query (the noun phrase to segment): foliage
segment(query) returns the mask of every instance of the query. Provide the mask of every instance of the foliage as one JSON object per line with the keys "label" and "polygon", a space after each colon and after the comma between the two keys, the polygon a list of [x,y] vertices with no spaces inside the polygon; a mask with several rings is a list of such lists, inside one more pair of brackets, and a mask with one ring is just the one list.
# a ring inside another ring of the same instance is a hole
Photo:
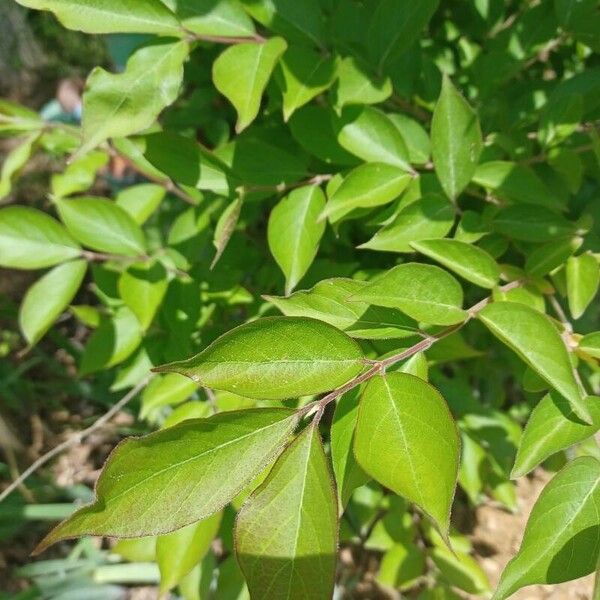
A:
{"label": "foliage", "polygon": [[[87,78],[81,127],[45,122],[27,108],[0,100],[0,134],[20,140],[1,168],[0,189],[7,201],[18,200],[19,174],[38,151],[66,163],[49,183],[49,202],[0,208],[0,265],[10,269],[47,270],[31,285],[20,305],[19,324],[28,349],[39,344],[66,310],[88,332],[84,349],[68,346],[84,381],[109,381],[113,392],[143,386],[139,418],[147,435],[122,442],[105,463],[93,501],[59,524],[38,546],[38,552],[60,540],[87,535],[122,538],[113,550],[128,560],[157,562],[162,592],[177,587],[183,598],[225,597],[330,599],[336,584],[336,549],[357,546],[379,552],[378,584],[423,598],[453,598],[454,590],[487,595],[491,584],[450,522],[453,505],[478,506],[489,497],[515,511],[515,481],[540,465],[565,464],[538,497],[518,552],[506,568],[493,598],[503,600],[525,585],[562,582],[594,572],[600,551],[600,457],[593,437],[600,428],[600,310],[594,300],[600,283],[600,106],[599,19],[594,0],[519,1],[293,0],[16,0],[30,9],[51,11],[65,27],[91,34],[142,33],[150,36],[133,52],[122,74],[95,68]],[[106,165],[118,157],[136,180],[105,191]],[[225,549],[217,553],[211,541],[218,536]],[[92,553],[95,569],[105,558]]]}

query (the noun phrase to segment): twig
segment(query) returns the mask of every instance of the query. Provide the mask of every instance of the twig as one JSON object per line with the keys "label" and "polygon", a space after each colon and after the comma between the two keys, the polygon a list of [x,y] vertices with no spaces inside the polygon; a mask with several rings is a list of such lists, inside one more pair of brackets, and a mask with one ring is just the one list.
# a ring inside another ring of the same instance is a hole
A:
{"label": "twig", "polygon": [[267,39],[259,34],[255,34],[251,36],[226,36],[203,34],[199,34],[186,30],[186,39],[191,42],[194,41],[200,41],[216,43],[228,45],[233,45],[241,43],[265,43]]}
{"label": "twig", "polygon": [[256,192],[267,192],[282,193],[297,188],[310,185],[319,185],[333,178],[333,174],[319,174],[303,180],[288,184],[283,183],[276,185],[257,185],[241,186],[245,194]]}
{"label": "twig", "polygon": [[16,479],[0,494],[0,502],[2,502],[10,493],[23,484],[26,479],[55,456],[61,453],[70,447],[78,443],[95,431],[104,425],[139,393],[148,383],[153,376],[152,374],[145,378],[133,388],[115,404],[103,415],[97,419],[94,423],[82,431],[78,432],[43,455],[35,461]]}

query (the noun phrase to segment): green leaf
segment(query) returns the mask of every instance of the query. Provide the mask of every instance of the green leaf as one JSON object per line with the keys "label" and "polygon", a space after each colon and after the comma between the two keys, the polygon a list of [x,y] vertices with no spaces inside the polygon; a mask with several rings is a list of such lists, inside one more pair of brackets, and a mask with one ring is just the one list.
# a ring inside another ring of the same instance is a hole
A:
{"label": "green leaf", "polygon": [[232,103],[238,114],[236,131],[240,132],[248,126],[258,115],[263,92],[279,59],[286,49],[288,44],[282,38],[274,37],[263,43],[244,43],[234,45],[222,52],[213,65],[213,79],[215,87]]}
{"label": "green leaf", "polygon": [[243,197],[239,196],[229,203],[220,216],[214,231],[213,241],[216,251],[210,266],[211,270],[217,264],[226,248],[237,226],[243,204]]}
{"label": "green leaf", "polygon": [[388,113],[387,117],[399,131],[408,149],[408,159],[410,163],[417,164],[425,164],[429,161],[431,150],[429,137],[422,125],[415,120],[401,113]]}
{"label": "green leaf", "polygon": [[234,534],[237,558],[243,572],[253,599],[301,600],[308,597],[329,598],[333,594],[338,534],[337,503],[329,467],[316,426],[312,424],[303,431],[280,456],[263,484],[246,502],[239,512]]}
{"label": "green leaf", "polygon": [[241,6],[236,0],[220,0],[216,2],[212,0],[162,0],[172,10],[181,22],[185,29],[199,35],[214,36],[250,36],[254,34],[255,30],[253,23]]}
{"label": "green leaf", "polygon": [[27,207],[15,206],[0,209],[0,265],[4,267],[22,269],[35,269],[49,267],[81,255],[81,248],[64,227],[53,218],[39,210]]}
{"label": "green leaf", "polygon": [[464,320],[468,314],[462,309],[463,292],[459,283],[448,273],[436,266],[414,263],[404,263],[385,272],[350,298],[350,302],[356,300],[390,308],[396,308],[418,321],[440,325],[452,325]]}
{"label": "green leaf", "polygon": [[573,34],[575,38],[590,47],[597,52],[600,51],[600,15],[598,15],[598,6],[595,0],[555,0],[554,5],[557,17],[562,27],[567,31]]}
{"label": "green leaf", "polygon": [[600,332],[594,332],[584,336],[579,342],[578,349],[595,358],[600,358]]}
{"label": "green leaf", "polygon": [[451,585],[459,588],[467,593],[479,595],[491,591],[490,584],[487,576],[477,561],[468,554],[463,552],[452,552],[445,548],[435,547],[430,551],[430,555],[434,563],[440,570],[444,579],[448,581]]}
{"label": "green leaf", "polygon": [[448,77],[444,77],[441,94],[434,110],[431,127],[431,134],[432,152],[435,169],[441,184],[448,197],[454,200],[465,188],[471,180],[475,172],[483,145],[481,130],[477,116],[462,96],[456,89]]}
{"label": "green leaf", "polygon": [[156,368],[157,372],[176,372],[188,376],[201,385],[211,388],[221,389],[252,398],[275,400],[320,393],[331,390],[348,381],[362,370],[364,363],[362,351],[356,342],[342,332],[326,323],[312,319],[297,317],[271,317],[257,320],[237,327],[224,334],[199,354],[189,360],[172,363]]}
{"label": "green leaf", "polygon": [[337,138],[340,145],[349,152],[367,162],[379,162],[399,167],[405,171],[414,172],[409,163],[409,153],[405,142],[399,130],[384,112],[369,106],[365,106],[360,109],[347,109],[337,124]]}
{"label": "green leaf", "polygon": [[575,237],[571,239],[553,241],[535,248],[532,252],[527,255],[525,265],[525,271],[532,276],[541,277],[551,272],[565,263],[568,258],[582,245],[583,241],[582,237]]}
{"label": "green leaf", "polygon": [[540,120],[539,131],[539,139],[543,145],[549,146],[561,141],[568,137],[576,131],[582,119],[584,110],[584,100],[582,95],[577,93],[572,93],[567,96],[559,97],[552,101],[547,102],[543,109]]}
{"label": "green leaf", "polygon": [[528,205],[513,205],[500,210],[494,217],[491,225],[495,231],[512,239],[535,243],[552,242],[556,243],[562,238],[572,238],[576,232],[576,225],[555,212],[540,206]]}
{"label": "green leaf", "polygon": [[160,306],[168,288],[167,272],[160,262],[140,263],[131,265],[122,273],[118,284],[120,296],[138,319],[143,330],[147,330],[153,320],[157,310]]}
{"label": "green leaf", "polygon": [[517,478],[525,475],[552,455],[592,436],[600,429],[600,399],[593,397],[588,397],[588,404],[592,419],[592,425],[587,425],[579,420],[571,408],[567,400],[558,394],[553,392],[544,396],[533,410],[522,436],[514,466],[510,478]]}
{"label": "green leaf", "polygon": [[139,256],[145,254],[145,244],[144,235],[139,226],[128,213],[111,201],[105,199],[89,197],[82,197],[77,199],[65,200],[58,200],[56,204],[60,217],[74,237],[86,246],[94,250],[128,256]]}
{"label": "green leaf", "polygon": [[377,5],[371,19],[367,33],[369,54],[379,70],[386,64],[392,61],[408,49],[418,38],[438,7],[439,0],[423,0],[419,2],[413,2],[409,0],[384,0]]}
{"label": "green leaf", "polygon": [[344,510],[354,489],[367,483],[370,479],[357,463],[354,454],[354,446],[355,432],[358,415],[359,397],[357,389],[343,395],[338,402],[333,417],[330,433],[330,440],[331,456],[335,477],[340,514]]}
{"label": "green leaf", "polygon": [[159,567],[161,577],[160,584],[160,592],[164,593],[177,585],[204,557],[210,548],[211,543],[218,532],[222,518],[222,513],[218,512],[198,522],[158,537],[156,543],[156,561]]}
{"label": "green leaf", "polygon": [[574,319],[580,318],[594,298],[598,290],[600,283],[600,267],[595,257],[587,253],[567,259],[566,270],[567,293],[570,311]]}
{"label": "green leaf", "polygon": [[414,249],[438,262],[467,280],[483,288],[493,288],[498,282],[500,275],[500,269],[492,257],[485,251],[473,245],[461,241],[446,239],[416,241],[410,244]]}
{"label": "green leaf", "polygon": [[113,74],[97,66],[89,75],[83,97],[83,144],[78,153],[85,153],[111,137],[124,137],[145,129],[153,124],[162,109],[174,102],[179,93],[183,78],[183,64],[189,53],[188,43],[182,41],[176,42],[158,42],[138,49],[131,56],[123,73]]}
{"label": "green leaf", "polygon": [[221,413],[206,419],[192,419],[140,438],[130,438],[120,444],[112,454],[104,467],[97,484],[95,502],[77,511],[68,519],[57,526],[41,543],[35,551],[40,552],[57,541],[86,534],[119,537],[132,537],[165,534],[205,518],[221,510],[282,450],[298,420],[293,410],[279,408],[264,408]]}
{"label": "green leaf", "polygon": [[4,156],[3,163],[0,172],[0,199],[5,198],[11,192],[12,182],[30,158],[40,137],[40,133],[38,132],[24,138],[23,141]]}
{"label": "green leaf", "polygon": [[427,239],[442,238],[450,231],[454,223],[455,213],[453,205],[440,194],[428,194],[406,206],[395,216],[393,220],[382,228],[367,242],[362,244],[358,248],[390,252],[403,252],[408,253],[413,252],[411,242]]}
{"label": "green leaf", "polygon": [[166,192],[165,188],[160,185],[148,183],[130,186],[126,188],[118,193],[115,199],[115,204],[127,212],[134,220],[138,225],[142,225],[156,210],[165,196]]}
{"label": "green leaf", "polygon": [[319,215],[325,207],[325,195],[318,186],[307,186],[295,189],[275,206],[271,212],[268,223],[268,242],[270,251],[284,274],[286,279],[285,294],[289,295],[300,281],[312,263],[318,251],[320,242],[325,230],[325,223],[318,220]]}
{"label": "green leaf", "polygon": [[58,198],[68,196],[74,193],[85,191],[91,187],[95,181],[97,172],[108,163],[109,157],[105,152],[100,151],[96,151],[75,160],[69,164],[63,173],[59,174],[53,175],[51,179],[51,186],[52,194]]}
{"label": "green leaf", "polygon": [[366,385],[361,396],[355,442],[355,455],[361,467],[381,484],[419,506],[434,522],[444,537],[448,532],[451,506],[455,490],[459,460],[459,441],[458,432],[444,399],[436,389],[419,378],[403,373],[392,373],[373,378]]}
{"label": "green leaf", "polygon": [[478,313],[478,317],[494,335],[519,355],[521,359],[550,385],[568,400],[576,415],[587,423],[591,423],[591,416],[575,377],[565,344],[552,323],[544,314],[523,304],[511,302],[494,302]]}
{"label": "green leaf", "polygon": [[86,262],[82,260],[76,260],[59,265],[43,276],[30,287],[24,297],[19,310],[19,324],[25,338],[30,346],[38,342],[73,299],[82,282],[87,266]]}
{"label": "green leaf", "polygon": [[51,11],[65,27],[89,33],[149,33],[178,36],[182,33],[178,21],[170,10],[160,0],[18,0],[19,4],[33,9]]}
{"label": "green leaf", "polygon": [[423,551],[419,547],[412,543],[394,544],[383,556],[381,560],[377,581],[384,586],[402,590],[411,588],[423,574],[425,570],[425,556]]}
{"label": "green leaf", "polygon": [[600,527],[598,517],[600,506],[600,463],[592,457],[582,457],[574,460],[561,470],[544,489],[534,506],[528,521],[519,552],[508,564],[503,573],[493,598],[497,600],[504,600],[520,588],[534,584],[554,584],[582,577],[594,571],[598,557]]}
{"label": "green leaf", "polygon": [[164,376],[156,376],[148,385],[145,389],[142,396],[140,418],[144,419],[153,411],[158,408],[171,405],[176,405],[184,401],[196,391],[197,385],[188,378],[174,373],[170,373]]}
{"label": "green leaf", "polygon": [[335,79],[335,62],[333,58],[322,56],[310,48],[299,46],[293,46],[287,49],[280,62],[280,73],[279,82],[283,97],[283,115],[286,122],[296,110],[330,87]]}
{"label": "green leaf", "polygon": [[358,208],[370,208],[389,203],[400,195],[406,188],[412,179],[410,174],[395,166],[381,163],[368,163],[353,169],[344,179],[341,184],[330,197],[321,215],[321,219],[328,218],[333,224]]}
{"label": "green leaf", "polygon": [[376,79],[367,74],[364,66],[360,65],[355,57],[349,56],[339,61],[338,68],[338,80],[335,90],[335,105],[340,109],[347,105],[360,104],[376,104],[382,102],[391,96],[392,92],[392,85],[389,78],[384,78]]}
{"label": "green leaf", "polygon": [[371,306],[366,302],[348,301],[349,297],[354,295],[369,284],[358,280],[338,278],[321,281],[308,291],[299,291],[287,297],[265,296],[265,299],[274,304],[284,315],[292,317],[309,317],[326,322],[344,331],[352,337],[366,339],[381,339],[409,337],[416,332],[417,324],[399,311],[382,307]]}

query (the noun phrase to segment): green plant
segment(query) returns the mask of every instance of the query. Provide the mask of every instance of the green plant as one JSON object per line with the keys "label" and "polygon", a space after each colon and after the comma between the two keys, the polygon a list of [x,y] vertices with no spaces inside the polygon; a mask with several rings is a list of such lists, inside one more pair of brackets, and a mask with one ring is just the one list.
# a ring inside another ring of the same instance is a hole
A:
{"label": "green plant", "polygon": [[[503,600],[525,585],[568,581],[595,571],[599,553],[600,462],[593,436],[600,429],[598,305],[591,304],[599,285],[600,143],[597,130],[600,111],[599,17],[594,0],[552,2],[357,0],[206,0],[190,3],[168,0],[17,0],[30,8],[52,11],[66,27],[90,33],[142,32],[158,36],[135,51],[122,74],[95,69],[87,79],[81,128],[45,123],[27,108],[0,102],[0,133],[23,138],[3,164],[0,193],[8,196],[17,174],[37,149],[72,159],[50,182],[50,214],[25,205],[0,209],[0,265],[21,269],[52,268],[27,291],[20,308],[20,327],[29,346],[38,343],[65,309],[92,330],[77,363],[81,377],[111,376],[113,391],[143,388],[140,415],[156,432],[120,443],[103,468],[93,501],[56,527],[37,548],[84,534],[116,537],[123,552],[139,543],[158,563],[163,591],[178,586],[184,598],[198,598],[214,559],[209,544],[219,534],[228,554],[234,551],[252,599],[331,598],[334,589],[338,544],[382,551],[378,583],[427,598],[452,598],[452,588],[487,595],[490,583],[449,521],[453,501],[477,505],[488,496],[516,511],[515,480],[556,455],[565,463],[537,499],[518,553],[505,569],[493,598]],[[119,157],[146,180],[105,197],[85,195],[111,157]],[[221,564],[221,576],[244,587],[231,556]],[[85,280],[94,296],[84,304],[71,305]]]}

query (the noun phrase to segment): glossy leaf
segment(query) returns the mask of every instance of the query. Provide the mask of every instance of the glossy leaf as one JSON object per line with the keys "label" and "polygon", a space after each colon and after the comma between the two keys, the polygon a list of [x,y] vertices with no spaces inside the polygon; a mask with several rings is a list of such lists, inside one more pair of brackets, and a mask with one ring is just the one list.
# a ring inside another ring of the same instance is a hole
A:
{"label": "glossy leaf", "polygon": [[568,259],[566,265],[567,290],[570,312],[574,319],[580,318],[594,298],[598,290],[600,283],[600,266],[597,260],[590,254],[582,254],[578,256],[573,256]]}
{"label": "glossy leaf", "polygon": [[166,192],[164,186],[148,183],[131,186],[119,192],[115,199],[115,204],[124,210],[140,225],[144,223],[156,210],[165,196]]}
{"label": "glossy leaf", "polygon": [[253,599],[277,598],[283,600],[303,599],[308,597],[329,598],[333,592],[337,545],[337,502],[328,462],[319,437],[318,428],[311,424],[298,436],[279,457],[266,480],[246,502],[238,514],[235,530],[236,554]]}
{"label": "glossy leaf", "polygon": [[528,205],[514,205],[500,210],[493,219],[492,226],[494,230],[513,239],[536,243],[549,242],[555,242],[563,238],[571,238],[576,232],[576,226],[557,213],[540,206]]}
{"label": "glossy leaf", "polygon": [[236,129],[239,132],[246,128],[255,118],[258,113],[263,92],[280,57],[286,49],[287,45],[283,38],[274,37],[263,43],[244,43],[234,45],[222,52],[213,65],[213,80],[216,87],[234,106],[238,114]]}
{"label": "glossy leaf", "polygon": [[18,206],[11,206],[0,209],[0,265],[4,267],[23,269],[37,269],[55,265],[61,262],[77,257],[81,255],[81,249],[75,240],[63,226],[50,216],[36,209]]}
{"label": "glossy leaf", "polygon": [[59,540],[84,534],[130,537],[164,534],[205,518],[219,511],[241,491],[281,450],[295,427],[296,419],[294,411],[280,408],[272,408],[228,412],[215,415],[207,419],[193,419],[140,438],[131,438],[120,444],[107,461],[97,484],[95,502],[79,510],[53,530],[38,547],[38,552]]}
{"label": "glossy leaf", "polygon": [[431,150],[430,142],[428,134],[421,124],[415,120],[401,113],[391,113],[386,116],[399,131],[407,147],[409,162],[415,164],[425,164],[429,161]]}
{"label": "glossy leaf", "polygon": [[548,317],[529,306],[512,302],[494,302],[479,312],[478,317],[494,335],[518,354],[523,361],[568,400],[576,415],[587,423],[591,423],[591,415],[575,378],[573,370],[564,342]]}
{"label": "glossy leaf", "polygon": [[347,105],[362,104],[375,104],[385,101],[392,93],[392,85],[389,78],[375,78],[368,74],[367,70],[358,62],[356,58],[349,56],[340,61],[338,67],[338,81],[336,87],[336,106],[340,109]]}
{"label": "glossy leaf", "polygon": [[160,372],[175,372],[188,376],[201,385],[211,388],[227,390],[247,397],[263,399],[280,399],[321,393],[335,388],[359,373],[363,367],[363,354],[358,344],[344,333],[326,323],[312,319],[297,317],[272,317],[256,320],[233,329],[219,338],[199,354],[188,360],[168,364],[155,369]]}
{"label": "glossy leaf", "polygon": [[525,269],[527,273],[533,276],[544,276],[560,266],[581,246],[583,240],[579,236],[575,238],[550,242],[534,249],[527,257],[525,265]]}
{"label": "glossy leaf", "polygon": [[318,251],[320,241],[325,231],[325,223],[317,219],[325,206],[325,195],[318,186],[306,186],[294,190],[274,207],[269,217],[267,237],[270,251],[286,277],[286,295],[290,294],[304,275],[312,263]]}
{"label": "glossy leaf", "polygon": [[419,506],[434,522],[444,536],[448,534],[450,510],[454,495],[459,463],[459,439],[456,427],[446,404],[439,392],[429,384],[414,376],[402,373],[392,373],[369,380],[362,392],[355,441],[355,455],[361,467],[381,484]]}
{"label": "glossy leaf", "polygon": [[213,0],[162,0],[176,15],[185,29],[199,35],[216,36],[250,36],[254,34],[255,29],[252,21],[236,0],[221,0],[217,3]]}
{"label": "glossy leaf", "polygon": [[55,267],[34,283],[28,290],[24,297],[19,310],[19,324],[25,338],[30,345],[36,344],[44,335],[55,321],[71,302],[80,286],[86,271],[87,265],[84,260],[74,260]]}
{"label": "glossy leaf", "polygon": [[471,180],[475,172],[483,145],[481,130],[477,116],[469,105],[453,85],[449,78],[445,77],[442,86],[442,90],[434,111],[431,126],[431,139],[433,160],[436,172],[443,188],[450,199],[455,200]]}
{"label": "glossy leaf", "polygon": [[592,457],[583,457],[574,460],[559,472],[545,488],[532,509],[518,554],[508,563],[502,575],[493,600],[504,600],[520,588],[534,584],[558,583],[587,575],[595,569],[600,547],[598,513],[600,509],[600,463]]}
{"label": "glossy leaf", "polygon": [[460,284],[450,275],[438,267],[415,263],[404,263],[389,270],[351,297],[350,301],[356,300],[390,308],[396,308],[418,321],[440,325],[451,325],[466,319],[466,312],[462,309],[463,293]]}
{"label": "glossy leaf", "polygon": [[492,257],[486,252],[476,246],[455,240],[444,239],[426,240],[418,242],[411,242],[411,246],[416,250],[438,262],[467,280],[481,287],[492,288],[497,284],[500,276],[500,269]]}

